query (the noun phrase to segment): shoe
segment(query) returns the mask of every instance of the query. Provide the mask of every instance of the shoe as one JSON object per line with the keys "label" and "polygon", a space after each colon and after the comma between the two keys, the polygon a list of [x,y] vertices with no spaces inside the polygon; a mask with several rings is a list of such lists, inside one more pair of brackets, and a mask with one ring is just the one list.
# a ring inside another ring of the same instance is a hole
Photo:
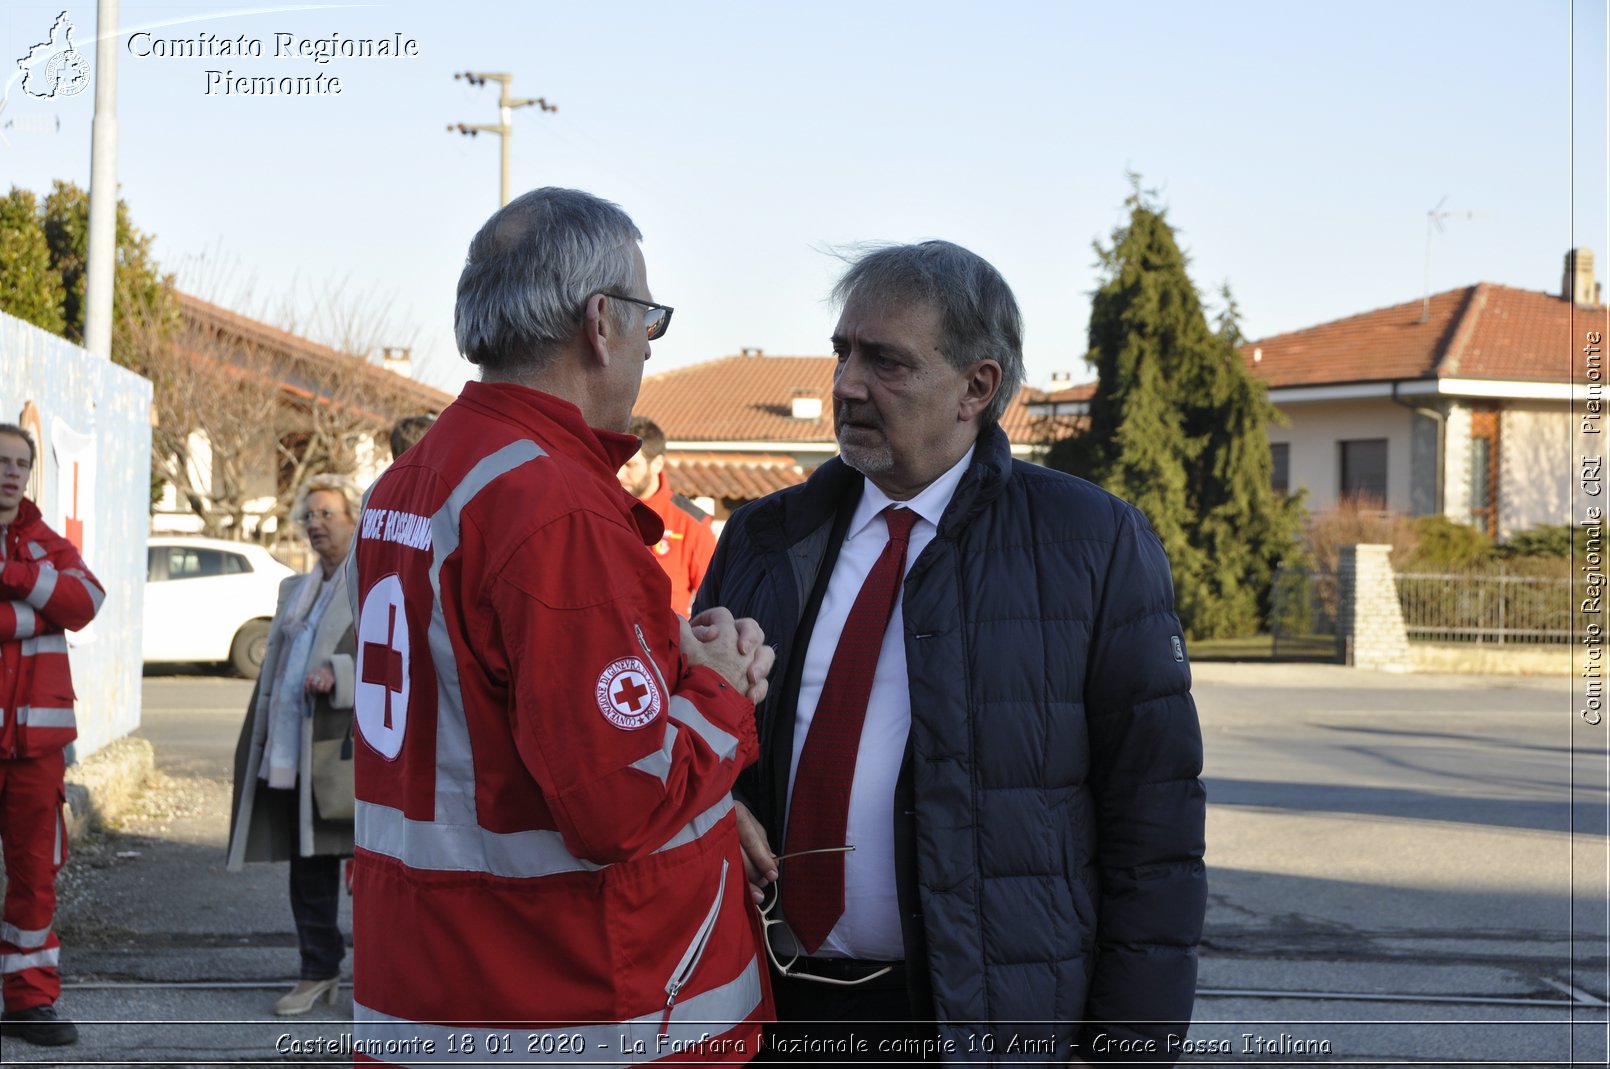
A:
{"label": "shoe", "polygon": [[339,977],[325,980],[302,980],[289,992],[278,1000],[275,1006],[275,1013],[280,1016],[295,1016],[306,1014],[322,999],[332,1006],[336,1003],[339,993]]}
{"label": "shoe", "polygon": [[74,1044],[78,1039],[78,1031],[72,1022],[58,1015],[53,1005],[43,1005],[15,1011],[7,1010],[0,1014],[0,1033],[39,1046],[62,1046]]}

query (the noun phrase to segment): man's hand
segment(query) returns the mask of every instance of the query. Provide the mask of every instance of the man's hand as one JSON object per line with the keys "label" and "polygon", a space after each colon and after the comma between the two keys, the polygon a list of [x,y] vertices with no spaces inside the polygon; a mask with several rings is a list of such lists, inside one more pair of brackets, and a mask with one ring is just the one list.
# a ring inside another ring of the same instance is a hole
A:
{"label": "man's hand", "polygon": [[734,807],[736,812],[739,837],[744,856],[744,863],[753,901],[758,905],[764,900],[764,888],[776,880],[777,875],[775,855],[770,848],[764,828],[743,803],[735,800]]}
{"label": "man's hand", "polygon": [[305,688],[308,693],[326,694],[333,690],[335,683],[335,676],[331,667],[324,665],[310,671],[307,675],[305,681]]}
{"label": "man's hand", "polygon": [[684,652],[691,663],[704,665],[717,671],[736,689],[757,704],[764,699],[768,689],[767,678],[775,658],[774,652],[764,644],[764,633],[753,619],[734,620],[728,609],[717,607],[702,612],[692,620],[682,622]]}

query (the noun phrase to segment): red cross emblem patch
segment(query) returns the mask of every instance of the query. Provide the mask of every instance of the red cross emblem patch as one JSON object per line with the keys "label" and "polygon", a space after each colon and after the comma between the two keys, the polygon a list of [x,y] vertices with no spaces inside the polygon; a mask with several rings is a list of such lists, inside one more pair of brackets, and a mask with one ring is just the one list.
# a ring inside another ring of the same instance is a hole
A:
{"label": "red cross emblem patch", "polygon": [[398,576],[392,574],[384,577],[369,590],[360,609],[356,638],[358,651],[354,709],[360,735],[370,747],[387,760],[395,760],[400,752],[407,725],[410,688],[410,648],[402,587]]}
{"label": "red cross emblem patch", "polygon": [[614,662],[605,668],[599,677],[595,690],[596,700],[603,715],[612,725],[625,730],[633,730],[645,726],[658,717],[662,706],[662,697],[650,670],[640,658],[628,657]]}

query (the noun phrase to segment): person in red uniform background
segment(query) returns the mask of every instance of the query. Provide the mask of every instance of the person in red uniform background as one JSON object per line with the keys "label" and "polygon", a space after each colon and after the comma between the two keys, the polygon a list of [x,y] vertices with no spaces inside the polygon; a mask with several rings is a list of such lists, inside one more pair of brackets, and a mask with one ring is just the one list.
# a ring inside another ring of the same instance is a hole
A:
{"label": "person in red uniform background", "polygon": [[642,440],[641,448],[618,470],[619,481],[626,490],[649,506],[664,523],[665,531],[660,541],[651,548],[671,582],[671,606],[676,613],[686,617],[714,552],[716,540],[710,525],[711,517],[683,495],[674,493],[664,460],[666,440],[663,430],[648,417],[634,416],[628,432]]}
{"label": "person in red uniform background", "polygon": [[29,433],[14,424],[0,425],[0,707],[0,839],[7,877],[0,931],[0,963],[4,1002],[0,1034],[38,1045],[59,1046],[77,1041],[77,1027],[57,1014],[54,1004],[60,995],[59,941],[53,930],[56,875],[67,856],[68,844],[63,820],[65,747],[77,737],[65,631],[83,629],[98,611],[105,593],[72,544],[44,524],[38,507],[23,495],[37,455]]}
{"label": "person in red uniform background", "polygon": [[354,1052],[357,1060],[416,1063],[429,1043],[436,1057],[634,1063],[655,1061],[748,1062],[772,1007],[730,786],[757,754],[753,704],[764,697],[772,655],[759,628],[718,608],[685,622],[670,610],[670,581],[644,550],[663,536],[660,518],[620,487],[615,474],[639,443],[626,433],[652,341],[664,335],[672,310],[652,299],[637,227],[619,207],[577,190],[543,188],[521,196],[492,216],[471,242],[454,313],[459,350],[482,370],[421,440],[403,453],[369,491],[348,566],[357,605],[354,909]]}

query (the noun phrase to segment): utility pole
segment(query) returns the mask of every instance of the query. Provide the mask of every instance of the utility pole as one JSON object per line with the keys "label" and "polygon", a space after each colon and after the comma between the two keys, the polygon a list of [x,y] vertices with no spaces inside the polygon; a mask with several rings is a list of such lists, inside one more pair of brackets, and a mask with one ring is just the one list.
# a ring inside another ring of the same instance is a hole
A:
{"label": "utility pole", "polygon": [[1431,292],[1431,257],[1433,229],[1440,234],[1443,230],[1443,220],[1449,218],[1462,218],[1469,220],[1476,218],[1475,213],[1471,212],[1461,214],[1441,210],[1448,198],[1445,194],[1437,206],[1427,212],[1426,252],[1425,257],[1425,284],[1422,313],[1418,322],[1425,323],[1429,321],[1429,303]]}
{"label": "utility pole", "polygon": [[84,339],[85,349],[103,358],[110,359],[113,319],[114,269],[116,257],[116,216],[117,202],[116,161],[117,149],[116,108],[118,21],[118,0],[98,0],[95,82],[95,109],[92,124],[91,171],[89,197]]}
{"label": "utility pole", "polygon": [[514,98],[510,96],[511,74],[500,72],[463,72],[453,74],[455,80],[467,80],[471,85],[482,86],[489,81],[500,82],[501,92],[499,100],[500,120],[499,124],[450,124],[447,128],[449,132],[456,131],[467,136],[475,136],[480,132],[496,133],[501,139],[501,162],[500,207],[510,201],[510,140],[512,136],[512,112],[514,108],[536,105],[544,112],[557,112],[557,105],[548,104],[545,98]]}

